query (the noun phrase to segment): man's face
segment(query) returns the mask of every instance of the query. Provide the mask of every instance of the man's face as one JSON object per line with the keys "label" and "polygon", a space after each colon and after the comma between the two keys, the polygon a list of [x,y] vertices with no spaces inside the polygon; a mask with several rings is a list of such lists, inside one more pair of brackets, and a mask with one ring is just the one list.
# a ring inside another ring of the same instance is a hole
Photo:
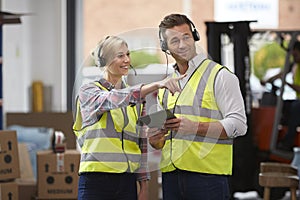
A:
{"label": "man's face", "polygon": [[165,31],[167,42],[168,48],[171,54],[175,59],[177,61],[187,61],[191,60],[195,55],[196,57],[196,48],[194,39],[192,33],[188,24],[183,24],[181,25],[172,27],[172,28],[166,30],[166,33]]}

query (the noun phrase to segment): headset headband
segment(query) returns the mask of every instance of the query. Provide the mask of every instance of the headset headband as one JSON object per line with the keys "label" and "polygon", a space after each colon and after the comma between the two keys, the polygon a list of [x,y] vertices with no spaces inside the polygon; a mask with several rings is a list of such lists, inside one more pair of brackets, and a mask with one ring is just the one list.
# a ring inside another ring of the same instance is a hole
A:
{"label": "headset headband", "polygon": [[102,54],[102,50],[104,46],[104,45],[106,42],[110,37],[111,36],[107,36],[101,44],[100,44],[98,52],[98,66],[100,67],[104,67],[106,65],[106,61]]}

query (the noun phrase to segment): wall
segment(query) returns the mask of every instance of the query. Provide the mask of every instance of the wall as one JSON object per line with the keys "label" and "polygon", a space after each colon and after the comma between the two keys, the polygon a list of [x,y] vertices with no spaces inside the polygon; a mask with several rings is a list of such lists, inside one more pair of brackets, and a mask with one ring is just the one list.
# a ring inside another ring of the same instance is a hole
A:
{"label": "wall", "polygon": [[[150,1],[144,0],[133,0],[127,1],[117,0],[113,1],[105,0],[90,0],[88,1],[84,1],[84,26],[84,56],[86,57],[99,40],[105,36],[111,34],[118,34],[122,32],[138,28],[149,27],[157,27],[159,23],[166,14],[177,12],[182,13],[186,13],[190,16],[197,28],[201,36],[200,44],[206,49],[206,30],[205,21],[214,21],[214,0],[175,0],[170,3],[172,1],[166,0],[154,0]],[[300,17],[300,0],[278,0],[279,16],[273,16],[279,18],[279,25],[278,29],[285,30],[300,29],[300,25],[299,21]],[[189,10],[185,10],[184,8],[186,4],[191,4]],[[238,15],[236,21],[239,20]]]}
{"label": "wall", "polygon": [[64,38],[62,31],[66,28],[62,26],[65,10],[62,10],[65,0],[11,0],[2,0],[2,10],[15,13],[24,13],[28,14],[21,17],[21,24],[3,26],[3,109],[4,113],[9,112],[29,112],[31,107],[30,104],[31,100],[29,94],[29,89],[33,81],[38,80],[42,80],[45,86],[51,86],[52,90],[52,95],[51,99],[52,105],[52,111],[64,111],[64,106],[62,103],[62,90],[65,86],[65,77],[62,77],[65,66],[64,59],[65,61]]}
{"label": "wall", "polygon": [[[19,112],[26,112],[30,111],[30,98],[28,90],[33,80],[42,80],[46,86],[52,86],[52,111],[65,111],[66,107],[66,101],[65,94],[66,88],[65,81],[66,77],[65,66],[65,35],[66,31],[65,22],[65,6],[66,0],[1,0],[1,7],[3,11],[10,11],[16,13],[29,13],[31,15],[21,16],[22,24],[3,26],[3,98],[4,104],[3,109],[4,113],[16,111]],[[83,14],[77,17],[83,25],[83,28],[77,26],[77,31],[82,38],[77,42],[83,42],[83,48],[77,47],[82,54],[76,55],[79,64],[82,61],[81,56],[86,57],[89,52],[95,45],[98,40],[104,36],[110,34],[118,34],[122,32],[138,28],[149,27],[157,27],[163,16],[172,12],[188,13],[193,20],[197,28],[201,35],[201,44],[206,50],[206,28],[204,22],[213,20],[213,16],[214,8],[213,1],[199,0],[155,0],[151,1],[143,0],[132,0],[128,1],[118,0],[113,1],[105,0],[88,0],[83,2]],[[300,18],[300,0],[279,0],[279,29],[300,29],[300,23],[298,22]],[[186,4],[193,5],[185,11]]]}
{"label": "wall", "polygon": [[296,30],[294,29],[300,30],[300,21],[299,23],[300,17],[300,1],[298,0],[279,0],[279,29],[286,30]]}
{"label": "wall", "polygon": [[106,0],[89,0],[84,2],[84,34],[84,49],[85,57],[87,57],[90,52],[96,45],[99,40],[108,35],[117,35],[124,32],[131,31],[135,29],[144,28],[157,28],[159,24],[162,19],[167,13],[176,12],[183,12],[182,8],[183,0],[155,0],[151,1],[145,0],[129,0],[131,1],[117,0],[112,1]]}

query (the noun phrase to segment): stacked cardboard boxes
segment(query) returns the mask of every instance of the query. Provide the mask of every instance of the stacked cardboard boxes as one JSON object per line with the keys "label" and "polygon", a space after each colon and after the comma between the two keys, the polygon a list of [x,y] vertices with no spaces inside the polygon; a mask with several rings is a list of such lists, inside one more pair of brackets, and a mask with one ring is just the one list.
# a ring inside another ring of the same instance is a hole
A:
{"label": "stacked cardboard boxes", "polygon": [[3,200],[18,200],[19,198],[18,190],[18,186],[16,182],[1,182],[0,185],[0,199]]}
{"label": "stacked cardboard boxes", "polygon": [[18,185],[19,200],[32,200],[36,195],[36,181],[33,170],[33,166],[32,165],[28,148],[29,144],[25,143],[22,143],[18,142],[19,157],[20,171],[20,178],[17,178],[16,181]]}
{"label": "stacked cardboard boxes", "polygon": [[[53,151],[48,150],[44,152],[42,151],[37,154],[37,166],[29,166],[28,159],[24,157],[24,151],[29,149],[23,150],[19,148],[21,156],[19,157],[21,176],[22,177],[15,179],[19,186],[18,188],[19,194],[19,200],[56,199],[77,199],[78,176],[79,156],[79,152],[75,151],[73,154],[71,152],[71,157],[78,157],[78,159],[74,165],[74,170],[72,170],[67,167],[68,163],[64,163],[65,168],[64,172],[60,171],[60,172],[53,171],[52,165],[56,165],[56,161],[50,160],[53,155]],[[76,140],[72,130],[73,118],[71,111],[64,113],[54,113],[50,112],[38,113],[6,113],[6,126],[19,125],[29,127],[50,127],[55,129],[55,131],[62,131],[66,136],[67,140],[61,144],[58,140],[54,149],[56,153],[60,153],[64,149],[76,149]],[[43,159],[49,159],[49,173],[38,169]],[[53,176],[54,180],[53,184],[49,184],[45,183],[42,177],[47,177],[49,176]],[[31,167],[37,167],[36,177],[33,176]],[[65,161],[69,159],[69,150],[65,150]],[[46,190],[43,185],[47,186],[49,188],[56,188],[56,190]],[[56,185],[60,182],[56,182],[61,178],[61,184],[63,181],[65,185]],[[70,185],[72,189],[62,191],[61,188],[70,188]],[[70,178],[74,176],[73,182],[68,184],[65,182],[71,182]],[[61,194],[54,195],[54,193],[65,192],[64,196]],[[69,181],[64,181],[62,177],[69,177],[65,179]],[[0,160],[0,169],[3,163]],[[2,142],[2,138],[0,134],[0,142]],[[34,177],[34,181],[32,181],[32,177]],[[22,145],[23,149],[24,149],[24,145]],[[54,139],[59,139],[55,137]]]}
{"label": "stacked cardboard boxes", "polygon": [[18,189],[18,185],[15,181],[15,179],[20,177],[20,171],[19,162],[18,149],[17,136],[16,131],[0,131],[0,139],[1,137],[0,144],[0,199],[3,200],[18,200],[19,198]]}
{"label": "stacked cardboard boxes", "polygon": [[56,153],[50,149],[45,151],[41,151],[37,153],[37,170],[38,168],[37,177],[37,199],[77,199],[78,189],[78,179],[79,181],[78,171],[80,159],[80,153],[76,150],[67,150],[62,153]]}

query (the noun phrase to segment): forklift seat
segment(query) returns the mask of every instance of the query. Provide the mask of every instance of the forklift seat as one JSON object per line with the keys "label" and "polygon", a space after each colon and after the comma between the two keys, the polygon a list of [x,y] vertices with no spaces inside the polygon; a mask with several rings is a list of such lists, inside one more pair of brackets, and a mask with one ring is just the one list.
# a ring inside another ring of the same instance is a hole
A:
{"label": "forklift seat", "polygon": [[299,187],[299,181],[298,172],[297,168],[289,164],[284,163],[268,162],[261,162],[260,164],[259,183],[263,188],[264,186],[264,200],[269,200],[270,196],[271,188],[278,187],[285,188],[285,187],[290,189],[291,193],[291,198],[292,200],[296,200],[297,198],[296,192],[298,187]]}

